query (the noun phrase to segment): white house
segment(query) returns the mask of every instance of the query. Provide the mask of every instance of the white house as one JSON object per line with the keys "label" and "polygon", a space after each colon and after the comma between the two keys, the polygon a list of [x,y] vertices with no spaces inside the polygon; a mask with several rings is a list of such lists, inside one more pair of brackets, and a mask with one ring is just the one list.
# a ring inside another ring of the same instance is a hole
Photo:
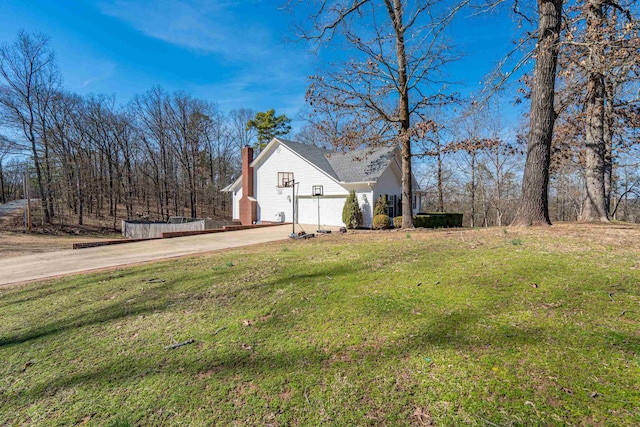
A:
{"label": "white house", "polygon": [[[351,190],[355,190],[363,214],[364,226],[371,227],[373,209],[379,195],[387,195],[389,203],[389,217],[399,216],[401,205],[401,163],[399,147],[385,147],[357,150],[344,153],[335,153],[325,149],[282,139],[274,138],[253,160],[253,149],[247,146],[242,149],[242,176],[222,191],[232,192],[233,202],[233,218],[245,224],[275,222],[291,222],[295,211],[295,222],[302,224],[318,224],[328,226],[343,226],[342,217],[343,206]],[[414,190],[412,205],[414,214],[420,211],[420,190]],[[418,189],[417,182],[413,178],[413,188]]]}

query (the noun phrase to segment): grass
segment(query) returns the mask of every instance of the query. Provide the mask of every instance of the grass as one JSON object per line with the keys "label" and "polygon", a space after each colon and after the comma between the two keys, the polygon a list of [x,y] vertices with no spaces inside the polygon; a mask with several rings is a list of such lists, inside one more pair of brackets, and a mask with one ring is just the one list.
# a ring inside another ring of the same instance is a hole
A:
{"label": "grass", "polygon": [[344,425],[500,425],[593,425],[630,426],[640,424],[640,228],[588,227],[560,228],[509,230],[509,240],[501,230],[361,233],[261,246],[45,282],[0,291],[0,425],[269,425],[273,426]]}

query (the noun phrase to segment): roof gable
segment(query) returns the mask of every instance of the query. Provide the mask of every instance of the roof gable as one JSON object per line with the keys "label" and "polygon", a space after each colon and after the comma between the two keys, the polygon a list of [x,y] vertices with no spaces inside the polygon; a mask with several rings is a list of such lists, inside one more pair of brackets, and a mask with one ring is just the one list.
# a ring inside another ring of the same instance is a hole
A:
{"label": "roof gable", "polygon": [[327,155],[331,153],[329,150],[313,145],[309,145],[282,139],[278,139],[282,145],[284,145],[290,149],[298,155],[312,164],[338,182],[340,179],[336,174],[330,163],[327,159]]}

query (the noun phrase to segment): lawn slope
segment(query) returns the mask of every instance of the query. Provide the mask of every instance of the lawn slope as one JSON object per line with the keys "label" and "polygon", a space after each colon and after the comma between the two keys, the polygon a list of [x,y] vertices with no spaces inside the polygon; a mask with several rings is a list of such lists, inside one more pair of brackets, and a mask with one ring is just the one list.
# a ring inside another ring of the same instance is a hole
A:
{"label": "lawn slope", "polygon": [[279,243],[50,281],[0,291],[0,425],[246,425],[267,426],[352,425],[500,425],[640,425],[640,228],[629,226],[560,225],[549,228],[363,233],[319,238],[312,241]]}

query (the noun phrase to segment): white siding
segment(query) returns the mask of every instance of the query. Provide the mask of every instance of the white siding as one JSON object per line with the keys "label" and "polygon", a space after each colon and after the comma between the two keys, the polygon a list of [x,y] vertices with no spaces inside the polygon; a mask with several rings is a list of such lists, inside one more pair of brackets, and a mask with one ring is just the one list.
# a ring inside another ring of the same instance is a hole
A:
{"label": "white siding", "polygon": [[394,162],[383,173],[378,180],[374,188],[374,195],[376,198],[380,195],[396,195],[399,197],[401,194],[402,185],[400,172]]}
{"label": "white siding", "polygon": [[238,190],[232,192],[232,219],[237,220],[241,219],[240,218],[239,202],[242,197],[242,186],[239,186]]}
{"label": "white siding", "polygon": [[421,212],[422,210],[421,206],[422,198],[420,194],[414,194],[414,199],[416,202],[415,207],[413,210],[413,215],[415,216],[416,214]]}
{"label": "white siding", "polygon": [[[320,226],[344,226],[342,219],[342,211],[346,200],[346,196],[332,197],[320,197]],[[298,223],[303,224],[318,225],[318,200],[314,197],[300,197],[298,200]]]}
{"label": "white siding", "polygon": [[[373,205],[375,208],[375,203],[380,195],[396,196],[397,199],[400,200],[402,190],[401,171],[396,162],[392,162],[390,166],[383,173],[374,187],[374,194]],[[391,197],[389,197],[389,203],[392,203]],[[397,212],[393,213],[397,216]]]}
{"label": "white siding", "polygon": [[355,190],[357,199],[363,215],[363,222],[362,226],[368,228],[372,227],[372,215],[373,209],[375,205],[375,201],[373,198],[373,190],[371,186],[367,184],[352,184],[346,186],[348,191]]}
{"label": "white siding", "polygon": [[356,191],[356,195],[362,211],[363,217],[363,227],[371,228],[372,224],[372,217],[373,209],[375,205],[375,201],[373,198],[373,191],[370,189],[361,189]]}
{"label": "white siding", "polygon": [[[287,222],[292,221],[292,188],[277,188],[277,178],[278,172],[293,172],[296,183],[296,197],[302,199],[311,195],[313,185],[323,185],[324,196],[344,196],[348,194],[342,186],[302,158],[281,144],[275,144],[271,153],[267,155],[261,163],[255,166],[254,172],[256,181],[255,190],[255,195],[258,202],[258,221],[276,221],[280,219],[280,213],[284,212],[283,220]],[[310,206],[299,204],[299,208],[305,211],[299,210],[300,218],[313,218],[312,224],[317,222],[317,204],[314,210],[310,211]]]}

